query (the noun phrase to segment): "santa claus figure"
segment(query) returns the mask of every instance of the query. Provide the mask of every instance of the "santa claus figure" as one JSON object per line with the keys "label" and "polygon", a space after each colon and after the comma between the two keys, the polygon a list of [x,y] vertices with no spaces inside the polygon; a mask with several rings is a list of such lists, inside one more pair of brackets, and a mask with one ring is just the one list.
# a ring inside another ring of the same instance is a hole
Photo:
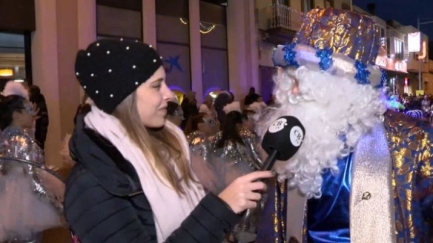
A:
{"label": "santa claus figure", "polygon": [[433,201],[433,131],[428,124],[386,109],[381,97],[381,70],[374,64],[380,45],[380,35],[372,19],[352,12],[328,8],[312,10],[304,16],[303,23],[293,42],[275,49],[273,60],[279,70],[275,78],[275,95],[278,106],[267,111],[258,131],[262,136],[272,121],[283,115],[296,116],[305,127],[306,133],[303,143],[296,155],[287,161],[279,161],[274,168],[279,175],[279,181],[270,187],[268,202],[262,218],[257,242],[312,242],[316,243],[333,242],[371,243],[410,242],[431,242],[432,237]]}

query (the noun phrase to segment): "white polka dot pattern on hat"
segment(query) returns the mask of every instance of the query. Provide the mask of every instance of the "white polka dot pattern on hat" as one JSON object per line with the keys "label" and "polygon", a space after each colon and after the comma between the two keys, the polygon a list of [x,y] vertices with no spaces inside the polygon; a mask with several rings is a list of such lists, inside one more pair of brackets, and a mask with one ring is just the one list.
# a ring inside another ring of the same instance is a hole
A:
{"label": "white polka dot pattern on hat", "polygon": [[140,85],[146,81],[152,73],[158,69],[162,64],[161,57],[151,45],[142,43],[140,40],[132,41],[125,39],[120,43],[119,38],[116,44],[114,40],[101,40],[91,45],[79,55],[76,64],[76,72],[77,78],[88,95],[92,98],[96,105],[106,112],[111,113],[117,104]]}

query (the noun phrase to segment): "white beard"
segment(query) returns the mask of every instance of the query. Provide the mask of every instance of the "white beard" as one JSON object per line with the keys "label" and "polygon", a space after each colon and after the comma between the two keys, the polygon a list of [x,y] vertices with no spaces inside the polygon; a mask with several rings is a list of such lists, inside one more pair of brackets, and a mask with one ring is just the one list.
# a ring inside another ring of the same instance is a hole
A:
{"label": "white beard", "polygon": [[[258,133],[263,136],[270,124],[279,117],[285,115],[293,116],[299,119],[304,126],[306,131],[305,138],[298,152],[286,162],[276,163],[275,169],[281,179],[289,179],[289,187],[298,188],[300,192],[308,198],[321,198],[322,174],[328,168],[334,173],[338,173],[337,159],[346,157],[351,152],[362,135],[383,120],[383,113],[387,110],[380,99],[380,92],[374,89],[369,85],[359,85],[354,78],[346,77],[336,77],[326,72],[309,70],[303,66],[295,70],[286,70],[279,73],[275,79],[276,84],[275,93],[279,107],[267,110],[258,129]],[[298,83],[298,95],[291,93],[296,79]]]}

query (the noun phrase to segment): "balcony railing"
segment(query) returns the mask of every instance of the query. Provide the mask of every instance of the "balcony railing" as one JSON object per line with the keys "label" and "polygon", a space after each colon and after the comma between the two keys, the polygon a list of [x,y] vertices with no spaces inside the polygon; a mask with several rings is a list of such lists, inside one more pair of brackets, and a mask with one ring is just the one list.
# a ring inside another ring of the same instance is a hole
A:
{"label": "balcony railing", "polygon": [[302,22],[302,13],[292,9],[289,7],[285,5],[281,4],[273,4],[269,7],[269,11],[265,11],[268,13],[268,28],[271,29],[281,28],[289,30],[297,31],[300,27]]}
{"label": "balcony railing", "polygon": [[421,70],[421,72],[429,72],[429,65],[428,61],[426,62],[417,60],[413,58],[410,58],[407,63],[407,70],[413,72],[419,72],[417,71]]}

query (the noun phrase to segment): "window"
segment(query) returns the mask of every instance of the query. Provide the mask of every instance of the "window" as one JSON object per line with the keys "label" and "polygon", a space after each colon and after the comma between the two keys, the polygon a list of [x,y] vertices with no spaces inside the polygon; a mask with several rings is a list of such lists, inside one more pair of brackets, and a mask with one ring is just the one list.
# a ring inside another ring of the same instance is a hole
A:
{"label": "window", "polygon": [[345,10],[349,10],[350,12],[351,9],[351,5],[347,3],[342,3],[342,9]]}
{"label": "window", "polygon": [[203,82],[202,86],[203,90],[203,97],[197,97],[201,99],[211,92],[217,90],[228,90],[229,88],[228,58],[227,41],[226,11],[225,7],[204,3],[200,3],[200,12],[201,16],[200,19],[202,29],[201,34],[202,71],[202,78]]}
{"label": "window", "polygon": [[314,6],[314,0],[302,0],[302,10],[303,12],[307,12],[311,10]]}
{"label": "window", "polygon": [[31,61],[29,64],[28,62],[31,57],[27,51],[29,44],[26,40],[26,34],[17,34],[2,32],[0,32],[0,90],[2,90],[6,82],[12,80],[21,81],[26,81],[31,85]]}
{"label": "window", "polygon": [[142,40],[142,3],[138,1],[117,1],[97,0],[97,6],[96,10],[97,20],[97,35],[100,37],[127,38],[135,40]]}
{"label": "window", "polygon": [[395,57],[399,59],[403,59],[404,49],[404,42],[402,40],[398,39],[395,38],[394,41],[394,49]]}
{"label": "window", "polygon": [[[163,1],[155,1],[156,7],[156,22],[157,46],[159,54],[163,57],[164,67],[166,70],[166,81],[171,89],[181,91],[184,93],[192,89],[191,79],[189,27],[189,15],[188,0],[165,0]],[[209,25],[205,25],[206,30],[208,31]],[[176,8],[172,7],[176,5]]]}
{"label": "window", "polygon": [[[390,42],[391,44],[390,38],[388,38],[386,39],[387,47],[390,47]],[[392,48],[387,48],[387,56],[390,57],[391,55],[391,50],[390,49]]]}
{"label": "window", "polygon": [[275,4],[289,6],[290,8],[290,0],[273,0],[272,3]]}
{"label": "window", "polygon": [[334,1],[332,0],[324,0],[325,2],[324,6],[326,7],[324,8],[329,8],[329,7],[333,8],[334,6]]}

